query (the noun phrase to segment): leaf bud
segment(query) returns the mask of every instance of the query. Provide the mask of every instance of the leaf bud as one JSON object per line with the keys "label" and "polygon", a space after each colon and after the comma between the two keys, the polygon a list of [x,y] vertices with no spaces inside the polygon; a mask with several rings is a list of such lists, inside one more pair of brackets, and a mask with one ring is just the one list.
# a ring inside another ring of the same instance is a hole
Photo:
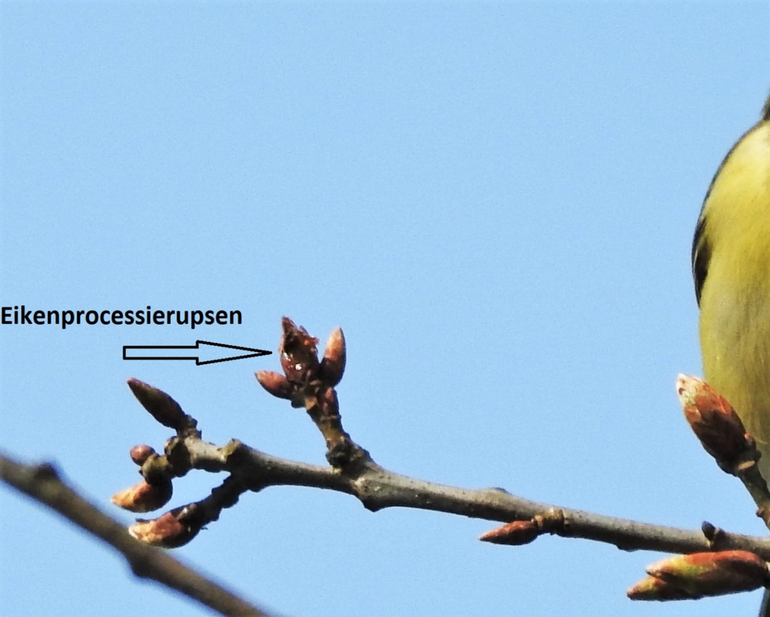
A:
{"label": "leaf bud", "polygon": [[707,383],[695,377],[680,374],[677,380],[677,391],[686,419],[706,451],[722,464],[729,465],[750,446],[751,442],[747,437],[744,425],[728,401]]}
{"label": "leaf bud", "polygon": [[130,453],[131,460],[138,466],[142,466],[147,459],[153,455],[157,452],[151,447],[147,445],[137,445],[131,448]]}
{"label": "leaf bud", "polygon": [[341,380],[344,373],[346,362],[346,344],[343,332],[341,328],[337,327],[331,333],[327,341],[323,358],[321,362],[321,376],[323,381],[328,385],[332,387],[336,386]]}
{"label": "leaf bud", "polygon": [[152,511],[162,507],[171,499],[173,490],[171,481],[164,482],[159,484],[150,484],[143,480],[137,484],[121,491],[112,496],[111,500],[113,504],[126,510],[139,513]]}
{"label": "leaf bud", "polygon": [[513,545],[525,545],[531,543],[540,535],[541,531],[538,525],[534,522],[530,520],[514,521],[486,532],[479,537],[479,540],[496,544]]}
{"label": "leaf bud", "polygon": [[166,393],[137,379],[129,378],[128,384],[132,392],[146,410],[160,423],[172,429],[179,430],[186,424],[187,417],[177,402]]}
{"label": "leaf bud", "polygon": [[147,544],[163,548],[177,548],[186,544],[192,540],[201,529],[201,525],[193,520],[191,513],[194,507],[189,505],[173,509],[156,519],[148,520],[138,520],[128,528],[130,535],[136,539]]}

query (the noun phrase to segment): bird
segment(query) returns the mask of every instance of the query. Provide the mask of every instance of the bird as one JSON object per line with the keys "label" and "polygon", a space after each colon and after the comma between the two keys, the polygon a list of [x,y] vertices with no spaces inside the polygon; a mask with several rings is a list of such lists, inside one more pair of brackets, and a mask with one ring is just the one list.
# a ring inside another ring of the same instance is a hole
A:
{"label": "bird", "polygon": [[760,454],[759,468],[766,482],[770,481],[770,96],[767,97],[758,122],[744,133],[726,155],[716,171],[704,199],[697,223],[692,246],[692,267],[696,297],[700,311],[699,332],[704,377],[709,384],[728,400],[755,441]]}

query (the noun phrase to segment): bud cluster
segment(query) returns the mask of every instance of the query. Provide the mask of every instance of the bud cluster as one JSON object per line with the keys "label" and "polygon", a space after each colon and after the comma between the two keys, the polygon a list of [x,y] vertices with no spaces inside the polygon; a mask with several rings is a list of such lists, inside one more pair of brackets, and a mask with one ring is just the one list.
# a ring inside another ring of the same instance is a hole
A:
{"label": "bud cluster", "polygon": [[307,407],[315,401],[324,398],[326,392],[336,386],[341,380],[344,373],[346,358],[346,349],[344,336],[341,328],[337,328],[329,335],[323,358],[319,362],[317,348],[318,339],[309,335],[305,328],[296,325],[291,319],[285,317],[281,320],[283,332],[279,348],[279,355],[284,374],[271,371],[258,371],[256,375],[259,382],[271,395],[290,400],[295,407]]}
{"label": "bud cluster", "polygon": [[284,317],[282,321],[282,336],[279,348],[279,353],[283,374],[272,371],[257,371],[256,377],[265,390],[279,398],[290,400],[294,407],[304,407],[323,434],[327,444],[327,459],[335,466],[341,466],[350,461],[353,453],[359,451],[342,428],[339,412],[339,404],[335,387],[343,377],[346,361],[346,347],[344,335],[340,328],[335,328],[329,336],[322,359],[318,359],[318,339],[312,336],[302,327],[296,325],[291,319]]}

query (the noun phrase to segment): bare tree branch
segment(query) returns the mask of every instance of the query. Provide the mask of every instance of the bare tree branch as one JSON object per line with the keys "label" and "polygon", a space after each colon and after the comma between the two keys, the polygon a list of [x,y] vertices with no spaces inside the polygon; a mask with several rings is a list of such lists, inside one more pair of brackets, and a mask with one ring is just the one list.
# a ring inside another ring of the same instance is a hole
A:
{"label": "bare tree branch", "polygon": [[[467,489],[439,484],[400,475],[370,462],[353,475],[330,467],[312,465],[279,458],[255,449],[235,440],[221,447],[203,441],[195,434],[180,440],[172,439],[171,449],[175,459],[185,457],[191,468],[213,472],[228,472],[250,491],[259,491],[271,486],[301,486],[332,490],[356,496],[367,509],[374,512],[390,507],[403,507],[435,511],[481,519],[505,522],[543,516],[554,522],[546,531],[563,537],[587,539],[612,544],[623,550],[646,550],[673,553],[691,553],[703,551],[745,549],[770,560],[770,538],[733,534],[708,526],[708,532],[676,528],[611,517],[555,505],[534,502],[511,494],[501,488]],[[212,517],[201,524],[206,524],[216,519],[222,507],[209,497],[207,502],[213,506]]]}
{"label": "bare tree branch", "polygon": [[[175,508],[152,520],[139,520],[125,530],[63,485],[50,465],[27,467],[1,457],[3,479],[67,516],[123,553],[138,576],[153,578],[229,615],[260,615],[265,614],[190,571],[147,545],[174,548],[190,542],[205,525],[217,520],[224,509],[234,506],[245,491],[258,492],[272,486],[300,486],[331,490],[355,496],[372,513],[390,507],[407,507],[508,523],[482,536],[482,540],[511,544],[529,543],[545,532],[567,538],[579,538],[611,544],[623,550],[649,550],[680,555],[648,567],[648,576],[627,592],[632,599],[682,599],[737,592],[770,585],[766,563],[770,558],[770,538],[731,534],[704,521],[699,531],[650,524],[527,500],[499,488],[465,489],[408,477],[383,468],[343,428],[335,386],[343,376],[346,357],[344,336],[339,328],[331,334],[322,359],[318,359],[317,340],[285,317],[279,355],[284,374],[268,371],[257,372],[259,382],[270,394],[290,401],[293,407],[303,407],[324,438],[329,466],[312,465],[271,456],[234,439],[222,446],[203,441],[195,420],[167,393],[137,380],[129,379],[129,387],[142,405],[159,422],[177,433],[166,442],[162,455],[147,445],[134,446],[129,454],[143,476],[143,481],[112,496],[113,504],[138,513],[159,509],[171,499],[173,480],[195,470],[228,475],[205,499]],[[770,521],[769,492],[756,468],[757,450],[725,401],[703,393],[699,384],[694,392],[683,390],[686,415],[703,444],[725,470],[743,479],[759,506],[764,521]]]}
{"label": "bare tree branch", "polygon": [[[770,539],[728,533],[705,522],[701,531],[680,529],[622,519],[524,499],[499,488],[473,490],[442,485],[397,474],[378,465],[366,450],[357,444],[343,428],[335,387],[344,374],[346,356],[344,336],[339,328],[331,333],[322,360],[318,359],[317,340],[285,317],[279,355],[284,374],[263,370],[256,374],[261,385],[272,395],[289,400],[294,407],[304,407],[326,441],[328,468],[277,458],[234,440],[222,447],[203,441],[195,420],[168,394],[135,379],[128,380],[131,391],[155,419],[178,433],[166,443],[164,455],[159,455],[147,445],[134,448],[143,452],[141,457],[132,456],[146,482],[159,488],[161,496],[167,483],[193,469],[230,473],[226,481],[205,499],[174,510],[155,520],[131,526],[135,537],[162,546],[177,546],[191,540],[203,526],[217,519],[223,509],[234,505],[242,491],[260,491],[269,486],[290,485],[327,489],[354,495],[368,510],[375,511],[390,507],[410,507],[503,522],[535,520],[533,539],[542,533],[609,543],[625,550],[647,550],[674,553],[690,553],[744,549],[770,560]],[[154,495],[129,489],[130,497],[119,494],[113,501],[128,509],[143,511],[159,507]]]}
{"label": "bare tree branch", "polygon": [[224,615],[251,617],[267,617],[268,614],[160,550],[132,538],[121,523],[106,515],[62,481],[57,471],[51,464],[29,465],[20,463],[0,452],[0,478],[6,483],[37,501],[46,505],[96,537],[113,547],[126,558],[134,574],[138,577],[155,581],[175,590]]}

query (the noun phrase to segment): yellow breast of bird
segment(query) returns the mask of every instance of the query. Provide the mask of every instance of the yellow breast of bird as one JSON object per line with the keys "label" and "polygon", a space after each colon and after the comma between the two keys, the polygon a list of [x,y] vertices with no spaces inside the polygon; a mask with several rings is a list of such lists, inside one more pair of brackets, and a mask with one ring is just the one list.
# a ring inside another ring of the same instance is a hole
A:
{"label": "yellow breast of bird", "polygon": [[730,401],[763,451],[763,468],[770,463],[770,123],[766,122],[747,133],[726,159],[712,187],[704,207],[705,229],[709,253],[708,268],[700,299],[701,313],[700,330],[705,378]]}

